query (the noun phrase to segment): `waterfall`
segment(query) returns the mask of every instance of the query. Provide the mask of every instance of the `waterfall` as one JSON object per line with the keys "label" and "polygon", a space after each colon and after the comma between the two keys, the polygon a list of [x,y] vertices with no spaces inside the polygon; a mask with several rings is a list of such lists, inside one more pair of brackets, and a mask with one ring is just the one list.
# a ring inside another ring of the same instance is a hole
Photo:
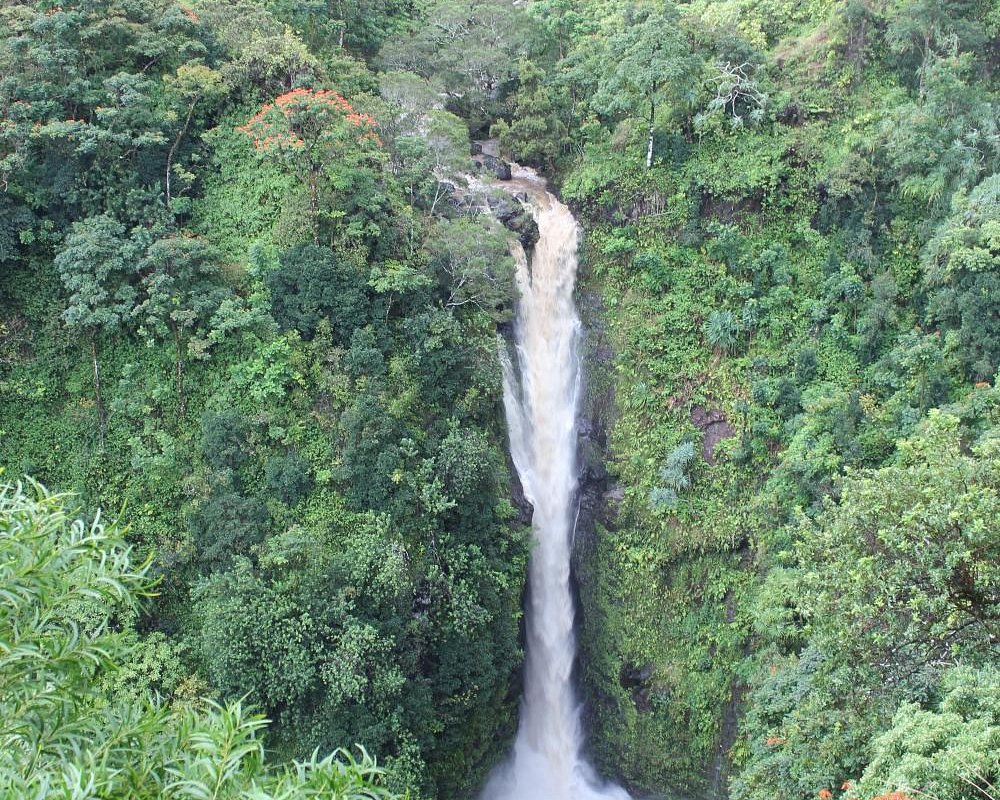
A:
{"label": "waterfall", "polygon": [[526,654],[523,697],[517,735],[511,757],[490,776],[482,800],[629,800],[622,788],[602,785],[582,754],[583,737],[580,708],[571,679],[576,650],[573,599],[570,583],[570,560],[576,496],[577,414],[581,382],[578,342],[581,325],[573,302],[579,229],[570,210],[545,189],[545,183],[530,170],[518,167],[507,189],[526,193],[530,208],[538,223],[540,236],[529,264],[522,248],[514,244],[519,296],[515,328],[517,365],[500,348],[504,374],[504,399],[512,458],[534,512],[532,524],[535,542],[529,565],[529,603],[526,609]]}

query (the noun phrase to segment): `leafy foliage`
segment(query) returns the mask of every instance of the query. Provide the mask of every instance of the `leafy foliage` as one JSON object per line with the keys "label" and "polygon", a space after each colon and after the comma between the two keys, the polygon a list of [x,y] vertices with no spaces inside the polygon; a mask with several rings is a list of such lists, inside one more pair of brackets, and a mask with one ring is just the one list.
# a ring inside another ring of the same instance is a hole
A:
{"label": "leafy foliage", "polygon": [[[45,702],[0,750],[5,793],[78,785],[97,774],[104,796],[208,796],[222,775],[220,794],[383,796],[371,762],[309,755],[356,741],[381,754],[389,787],[421,797],[472,796],[514,729],[526,539],[511,503],[495,338],[512,316],[513,270],[505,232],[477,213],[468,138],[491,130],[504,154],[545,171],[583,225],[580,309],[589,318],[585,487],[598,522],[582,513],[575,564],[581,598],[581,676],[595,761],[639,795],[731,795],[740,800],[971,798],[995,791],[996,542],[997,134],[995,4],[953,0],[767,0],[459,2],[75,0],[6,4],[0,20],[0,462],[120,512],[136,551],[156,559],[134,588],[52,606],[53,660],[17,678]],[[119,664],[58,659],[96,642]],[[236,702],[247,695],[275,721],[266,730]],[[159,595],[143,604],[128,599],[155,573]],[[35,733],[59,744],[29,764]],[[264,769],[263,743],[291,765]]]}
{"label": "leafy foliage", "polygon": [[680,444],[668,455],[665,465],[660,469],[660,480],[662,485],[653,489],[650,494],[650,503],[654,509],[660,510],[665,509],[671,510],[675,508],[678,502],[680,493],[689,488],[691,483],[687,472],[694,457],[694,446],[692,442],[688,441]]}
{"label": "leafy foliage", "polygon": [[100,677],[115,669],[115,660],[131,658],[135,642],[115,631],[120,619],[133,613],[151,587],[147,563],[133,563],[130,550],[115,528],[73,517],[63,496],[50,494],[39,485],[5,484],[0,491],[0,636],[5,645],[0,655],[0,744],[0,789],[9,796],[114,796],[174,798],[258,796],[264,798],[392,798],[380,784],[381,772],[363,751],[360,761],[344,751],[279,768],[266,760],[261,735],[268,722],[250,714],[239,704],[192,703],[172,710],[150,695],[122,702],[102,693]]}
{"label": "leafy foliage", "polygon": [[1000,176],[994,175],[984,180],[969,195],[955,197],[953,215],[941,224],[926,248],[922,259],[926,284],[932,292],[929,310],[932,319],[956,335],[954,344],[972,376],[980,380],[992,378],[1000,365],[1000,341],[997,337],[1000,326],[1000,252]]}
{"label": "leafy foliage", "polygon": [[[367,3],[330,6],[215,0],[121,3],[78,1],[59,7],[29,3],[0,10],[2,213],[0,235],[3,359],[0,461],[81,495],[88,505],[120,509],[132,544],[153,562],[159,594],[128,618],[129,662],[119,677],[92,676],[120,701],[115,712],[140,714],[149,689],[184,702],[207,693],[222,703],[216,715],[251,762],[265,741],[303,775],[340,769],[338,760],[307,766],[316,745],[368,744],[387,760],[394,788],[424,795],[467,793],[491,764],[494,741],[510,734],[517,698],[507,690],[519,664],[517,637],[526,542],[517,528],[508,495],[494,322],[508,316],[514,284],[505,238],[456,201],[457,179],[469,166],[468,125],[436,100],[404,78],[382,99],[378,75],[341,47],[372,57],[385,38],[409,28],[410,7]],[[391,598],[360,607],[353,560],[371,564],[391,549]],[[265,731],[235,708],[247,696],[276,721]],[[244,653],[255,647],[297,679],[294,683]],[[295,542],[314,543],[315,566],[294,557]],[[275,603],[268,615],[242,616],[264,595]],[[301,648],[282,632],[296,620],[303,620]],[[438,235],[445,220],[463,235]],[[373,529],[392,543],[375,548]],[[489,246],[472,252],[481,231]]]}
{"label": "leafy foliage", "polygon": [[339,345],[348,343],[355,329],[363,324],[368,315],[369,305],[364,278],[349,266],[339,264],[335,253],[329,249],[307,244],[298,246],[282,253],[279,268],[267,275],[266,282],[271,294],[272,314],[281,327],[295,329],[309,339],[315,334],[321,320],[325,318],[330,321],[330,329]]}

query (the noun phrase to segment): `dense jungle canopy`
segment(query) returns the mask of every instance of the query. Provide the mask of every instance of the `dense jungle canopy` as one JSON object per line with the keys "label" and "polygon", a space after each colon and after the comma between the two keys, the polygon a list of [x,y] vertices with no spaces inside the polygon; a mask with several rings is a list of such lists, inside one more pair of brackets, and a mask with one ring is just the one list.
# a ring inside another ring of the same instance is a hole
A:
{"label": "dense jungle canopy", "polygon": [[574,558],[580,649],[578,672],[593,762],[636,796],[749,800],[1000,800],[1000,82],[1000,1],[974,0],[0,0],[0,717],[0,796],[16,798],[474,798],[517,728],[530,517],[508,458],[497,337],[509,336],[516,298],[510,236],[532,243],[527,213],[471,192],[464,177],[518,163],[537,169],[573,210],[583,230],[577,297],[585,327],[586,384],[580,446],[582,508]]}

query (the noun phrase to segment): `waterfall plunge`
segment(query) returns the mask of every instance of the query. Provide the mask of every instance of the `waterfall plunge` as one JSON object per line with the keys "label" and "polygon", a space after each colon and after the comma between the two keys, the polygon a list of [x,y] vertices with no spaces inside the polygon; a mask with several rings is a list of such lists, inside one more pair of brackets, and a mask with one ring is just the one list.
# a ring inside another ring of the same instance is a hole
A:
{"label": "waterfall plunge", "polygon": [[577,344],[581,325],[573,302],[579,230],[572,213],[545,189],[544,182],[528,169],[517,168],[510,188],[526,192],[541,234],[529,266],[523,250],[515,246],[519,300],[516,321],[517,369],[503,351],[504,397],[512,457],[529,501],[534,506],[533,527],[535,543],[529,566],[530,603],[526,611],[527,633],[524,690],[517,736],[511,757],[490,776],[482,800],[629,800],[629,795],[619,787],[603,785],[582,754],[583,737],[580,710],[570,678],[575,657],[574,610],[570,582],[570,559],[577,484],[576,465],[576,421],[581,380]]}

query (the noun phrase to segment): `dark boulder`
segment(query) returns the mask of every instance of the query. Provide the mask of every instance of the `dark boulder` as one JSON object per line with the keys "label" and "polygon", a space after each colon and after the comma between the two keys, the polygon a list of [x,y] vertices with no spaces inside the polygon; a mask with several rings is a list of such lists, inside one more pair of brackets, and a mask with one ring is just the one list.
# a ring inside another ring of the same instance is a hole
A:
{"label": "dark boulder", "polygon": [[492,213],[496,219],[506,226],[524,211],[523,207],[517,202],[516,198],[504,196],[494,196],[489,198],[489,206]]}
{"label": "dark boulder", "polygon": [[779,122],[787,126],[794,127],[798,127],[802,125],[806,122],[808,114],[805,108],[794,102],[789,102],[777,113],[776,117]]}
{"label": "dark boulder", "polygon": [[642,687],[648,683],[652,677],[654,672],[654,666],[652,662],[648,662],[640,667],[627,663],[622,666],[620,674],[620,684],[623,688],[632,689]]}
{"label": "dark boulder", "polygon": [[619,679],[621,687],[631,690],[632,698],[637,710],[641,713],[649,713],[652,709],[650,695],[654,688],[651,684],[654,672],[654,666],[651,661],[639,667],[629,664],[623,665]]}
{"label": "dark boulder", "polygon": [[539,238],[538,224],[528,210],[516,196],[501,195],[489,198],[489,207],[495,218],[509,230],[516,234],[525,250],[531,249],[537,242]]}
{"label": "dark boulder", "polygon": [[525,250],[529,250],[534,247],[538,240],[540,235],[537,223],[531,215],[525,211],[509,222],[506,227],[516,234]]}
{"label": "dark boulder", "polygon": [[481,158],[476,160],[480,160],[484,168],[492,172],[498,180],[505,181],[511,180],[512,176],[512,172],[510,164],[495,156],[484,153]]}
{"label": "dark boulder", "polygon": [[714,463],[715,450],[718,443],[724,439],[732,437],[736,433],[726,418],[723,412],[719,410],[709,410],[699,404],[692,409],[691,415],[692,423],[703,432],[702,451],[705,461],[710,464]]}

